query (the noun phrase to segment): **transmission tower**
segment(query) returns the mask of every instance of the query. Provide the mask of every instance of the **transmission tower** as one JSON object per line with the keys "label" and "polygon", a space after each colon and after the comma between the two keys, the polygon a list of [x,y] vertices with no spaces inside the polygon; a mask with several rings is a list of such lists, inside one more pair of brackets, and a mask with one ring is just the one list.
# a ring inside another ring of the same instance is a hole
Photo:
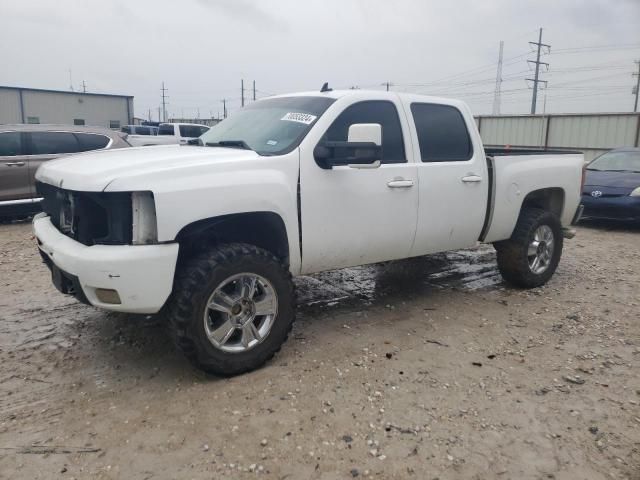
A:
{"label": "transmission tower", "polygon": [[494,95],[493,109],[492,114],[495,115],[499,115],[500,113],[501,92],[502,76],[503,57],[503,53],[504,41],[500,41],[499,54],[498,64],[497,69],[496,81]]}
{"label": "transmission tower", "polygon": [[168,97],[166,94],[167,88],[166,90],[164,82],[163,80],[161,89],[162,95],[162,121],[166,122],[167,120],[166,104],[167,102],[166,101]]}
{"label": "transmission tower", "polygon": [[637,77],[637,82],[635,87],[633,88],[632,93],[635,94],[634,112],[638,112],[638,101],[640,93],[640,60],[635,61],[638,67],[638,72],[631,75]]}
{"label": "transmission tower", "polygon": [[539,30],[539,37],[538,42],[529,42],[529,44],[537,46],[537,55],[536,60],[527,60],[527,62],[535,64],[535,75],[534,79],[525,79],[533,82],[533,91],[531,107],[531,114],[536,114],[536,106],[538,87],[538,83],[544,83],[545,87],[547,85],[547,81],[539,79],[539,69],[541,64],[546,66],[548,68],[549,64],[545,62],[541,62],[540,59],[542,47],[547,47],[549,53],[552,46],[542,43],[542,33],[543,29],[541,27]]}

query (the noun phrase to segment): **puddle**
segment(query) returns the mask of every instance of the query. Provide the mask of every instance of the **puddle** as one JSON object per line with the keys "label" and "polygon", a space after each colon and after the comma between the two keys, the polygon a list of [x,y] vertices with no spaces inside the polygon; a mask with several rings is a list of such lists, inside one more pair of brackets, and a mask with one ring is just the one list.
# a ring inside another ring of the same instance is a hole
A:
{"label": "puddle", "polygon": [[399,294],[410,296],[423,293],[427,290],[440,288],[474,290],[493,287],[501,283],[502,279],[497,268],[494,249],[486,244],[473,249],[462,250],[391,262],[342,269],[296,278],[296,283],[298,290],[298,304],[307,306],[326,305],[354,301],[370,303],[390,295]]}

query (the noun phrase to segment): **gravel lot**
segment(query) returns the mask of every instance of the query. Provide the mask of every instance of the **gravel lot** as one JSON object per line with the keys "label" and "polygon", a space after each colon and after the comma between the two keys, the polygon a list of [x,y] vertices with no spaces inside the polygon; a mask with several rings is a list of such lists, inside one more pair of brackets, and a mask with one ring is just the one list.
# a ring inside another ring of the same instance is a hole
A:
{"label": "gravel lot", "polygon": [[348,478],[415,479],[563,479],[640,478],[640,229],[604,226],[580,227],[576,239],[567,242],[558,273],[546,287],[528,291],[516,290],[501,284],[491,247],[386,264],[331,272],[298,280],[300,308],[293,334],[279,355],[262,370],[231,379],[212,378],[192,369],[173,348],[159,319],[107,313],[79,304],[55,291],[37,253],[28,223],[0,224],[0,478],[62,478],[135,479],[196,478],[343,479]]}

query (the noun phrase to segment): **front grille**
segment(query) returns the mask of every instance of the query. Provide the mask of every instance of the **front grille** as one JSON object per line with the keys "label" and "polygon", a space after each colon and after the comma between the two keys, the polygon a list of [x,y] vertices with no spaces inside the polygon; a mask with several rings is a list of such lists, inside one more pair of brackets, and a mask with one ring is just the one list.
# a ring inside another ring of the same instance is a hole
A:
{"label": "front grille", "polygon": [[36,187],[38,194],[43,198],[42,205],[44,212],[48,214],[54,226],[65,235],[85,245],[92,245],[101,244],[114,245],[131,244],[132,238],[132,227],[131,195],[127,192],[89,192],[73,191],[55,187],[38,181]]}

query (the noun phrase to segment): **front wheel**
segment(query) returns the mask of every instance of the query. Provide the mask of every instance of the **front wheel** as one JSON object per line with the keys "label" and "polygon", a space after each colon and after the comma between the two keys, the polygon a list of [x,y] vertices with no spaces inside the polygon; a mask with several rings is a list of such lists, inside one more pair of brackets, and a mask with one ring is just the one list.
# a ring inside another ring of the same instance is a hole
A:
{"label": "front wheel", "polygon": [[533,288],[546,284],[555,271],[561,258],[563,245],[562,226],[556,215],[548,211],[535,208],[524,208],[521,213],[513,233],[510,239],[496,243],[497,259],[499,269],[502,276],[506,281],[516,286],[524,288]]}
{"label": "front wheel", "polygon": [[243,373],[260,367],[278,351],[290,332],[295,316],[293,283],[288,269],[271,253],[251,245],[243,244],[227,244],[217,246],[188,260],[179,270],[167,312],[177,345],[195,366],[210,373],[227,376]]}

